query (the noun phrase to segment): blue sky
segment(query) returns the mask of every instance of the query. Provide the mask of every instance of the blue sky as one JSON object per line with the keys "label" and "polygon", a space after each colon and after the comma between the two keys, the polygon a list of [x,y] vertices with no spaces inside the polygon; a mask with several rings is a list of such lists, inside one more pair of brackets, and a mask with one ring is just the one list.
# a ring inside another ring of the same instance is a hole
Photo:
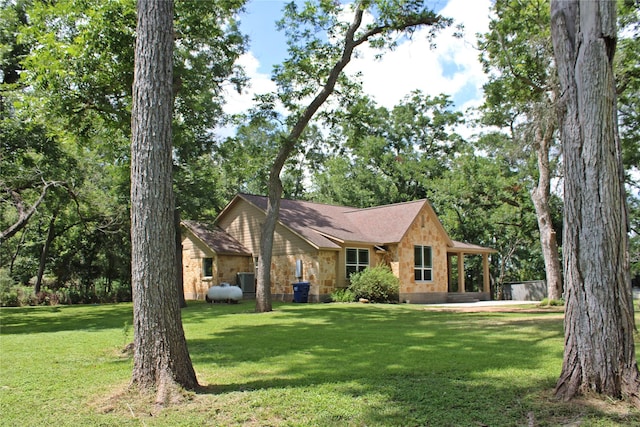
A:
{"label": "blue sky", "polygon": [[280,19],[285,1],[279,0],[249,0],[246,13],[243,13],[240,18],[242,31],[250,37],[250,49],[259,62],[258,72],[265,74],[270,74],[273,65],[282,61],[286,55],[286,40],[283,33],[276,30],[275,26],[275,22]]}
{"label": "blue sky", "polygon": [[[486,80],[478,60],[475,33],[488,31],[490,0],[435,0],[434,6],[441,8],[440,14],[454,18],[455,22],[465,24],[465,35],[462,40],[452,37],[453,29],[447,30],[436,38],[437,49],[430,49],[424,33],[416,32],[411,40],[406,40],[392,52],[387,52],[379,62],[374,58],[376,52],[365,47],[359,50],[357,59],[352,60],[345,71],[351,74],[362,72],[361,80],[366,92],[387,108],[391,108],[413,90],[419,89],[428,94],[434,96],[444,93],[449,95],[460,110],[479,105],[482,99],[482,86]],[[270,78],[273,65],[281,62],[286,56],[286,41],[284,35],[276,30],[275,23],[280,17],[285,0],[248,0],[247,11],[240,16],[242,29],[250,38],[249,52],[242,57],[241,62],[251,79],[251,87],[241,96],[229,94],[228,112],[241,112],[250,106],[253,94],[267,92],[275,88]]]}

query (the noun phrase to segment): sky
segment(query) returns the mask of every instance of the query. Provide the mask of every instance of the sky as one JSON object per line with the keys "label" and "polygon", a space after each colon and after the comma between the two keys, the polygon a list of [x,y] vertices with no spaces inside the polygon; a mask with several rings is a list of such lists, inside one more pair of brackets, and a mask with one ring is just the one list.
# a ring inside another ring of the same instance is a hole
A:
{"label": "sky", "polygon": [[[365,91],[381,105],[390,109],[412,91],[418,89],[429,95],[448,94],[458,110],[463,111],[469,107],[478,106],[482,101],[482,85],[487,81],[478,59],[479,52],[476,48],[476,33],[488,32],[490,0],[434,0],[433,5],[440,14],[454,19],[454,25],[437,36],[435,49],[431,49],[426,38],[426,31],[419,31],[392,51],[387,51],[381,60],[374,59],[377,52],[362,45],[358,50],[358,57],[353,59],[344,71],[350,74],[362,73],[361,79]],[[284,35],[276,30],[275,22],[280,18],[284,0],[249,0],[246,12],[240,15],[242,31],[249,36],[249,51],[239,59],[250,79],[251,85],[241,95],[228,91],[226,111],[230,113],[244,112],[251,106],[253,95],[274,90],[275,86],[270,79],[272,67],[286,59],[286,43]],[[460,39],[452,37],[455,26],[460,23],[464,25],[464,37]]]}

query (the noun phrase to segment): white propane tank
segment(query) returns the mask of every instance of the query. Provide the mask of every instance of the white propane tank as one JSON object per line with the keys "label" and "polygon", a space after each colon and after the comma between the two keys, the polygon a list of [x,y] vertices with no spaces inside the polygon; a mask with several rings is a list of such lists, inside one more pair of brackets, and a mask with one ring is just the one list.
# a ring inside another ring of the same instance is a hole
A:
{"label": "white propane tank", "polygon": [[208,290],[206,298],[207,302],[218,302],[222,301],[231,302],[231,301],[236,302],[242,299],[243,293],[241,289],[237,286],[233,286],[227,283],[222,283],[218,286],[211,286]]}

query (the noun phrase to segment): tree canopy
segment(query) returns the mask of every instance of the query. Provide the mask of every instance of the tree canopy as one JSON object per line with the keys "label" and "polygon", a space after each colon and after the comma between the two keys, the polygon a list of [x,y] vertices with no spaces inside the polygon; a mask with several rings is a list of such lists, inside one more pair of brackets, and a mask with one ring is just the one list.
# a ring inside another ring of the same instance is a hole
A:
{"label": "tree canopy", "polygon": [[[113,280],[130,287],[129,240],[129,148],[136,19],[135,2],[129,0],[80,2],[69,0],[55,2],[25,1],[3,1],[0,11],[0,65],[2,69],[2,90],[0,94],[3,166],[0,171],[3,199],[0,226],[4,234],[24,216],[27,220],[18,222],[22,232],[14,226],[13,237],[1,250],[2,264],[15,280],[25,283],[35,276],[39,258],[46,262],[47,272],[55,274],[59,287],[81,278],[87,295],[73,298],[89,302],[94,298],[95,284],[104,282],[109,289]],[[195,198],[194,176],[207,175],[196,181],[203,190],[210,186],[211,175],[198,169],[201,159],[209,155],[218,142],[211,130],[225,120],[222,113],[223,85],[241,86],[245,80],[242,71],[235,63],[245,46],[246,39],[239,31],[235,14],[244,5],[242,1],[216,3],[185,0],[176,2],[173,94],[176,107],[173,123],[174,164],[179,206],[187,213],[213,216],[226,201],[201,195]],[[52,230],[48,254],[42,256],[48,228]],[[28,217],[28,209],[37,205],[39,209]]]}

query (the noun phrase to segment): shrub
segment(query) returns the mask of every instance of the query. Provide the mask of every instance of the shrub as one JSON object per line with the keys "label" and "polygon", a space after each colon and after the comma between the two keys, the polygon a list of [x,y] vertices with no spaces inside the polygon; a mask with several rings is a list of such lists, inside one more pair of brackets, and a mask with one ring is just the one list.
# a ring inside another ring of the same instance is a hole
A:
{"label": "shrub", "polygon": [[542,306],[564,306],[565,303],[563,299],[554,300],[554,299],[551,300],[547,298],[544,298],[540,303],[539,305]]}
{"label": "shrub", "polygon": [[19,304],[18,297],[18,293],[16,288],[16,284],[13,278],[11,278],[7,269],[0,269],[0,306],[5,307],[17,307]]}
{"label": "shrub", "polygon": [[19,286],[16,288],[18,297],[18,305],[22,307],[29,306],[33,306],[38,305],[39,302],[37,296],[33,293],[33,288],[26,286]]}
{"label": "shrub", "polygon": [[10,275],[8,270],[4,268],[0,268],[0,291],[6,291],[8,290],[16,284],[12,277]]}
{"label": "shrub", "polygon": [[335,291],[331,293],[331,300],[334,302],[353,302],[357,299],[355,295],[351,290],[347,289],[336,289]]}
{"label": "shrub", "polygon": [[372,268],[367,268],[361,272],[352,274],[350,278],[351,284],[348,289],[354,294],[356,300],[362,298],[369,300],[371,302],[386,302],[397,303],[399,299],[399,280],[387,266],[377,266]]}

